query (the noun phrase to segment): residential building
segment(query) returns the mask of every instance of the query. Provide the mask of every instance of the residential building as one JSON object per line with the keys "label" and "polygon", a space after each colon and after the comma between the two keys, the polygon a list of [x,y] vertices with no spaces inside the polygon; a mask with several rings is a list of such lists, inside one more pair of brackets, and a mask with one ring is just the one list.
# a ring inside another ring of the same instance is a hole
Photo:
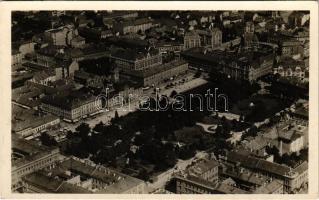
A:
{"label": "residential building", "polygon": [[240,166],[255,173],[263,174],[263,175],[277,179],[283,182],[284,189],[284,193],[289,193],[293,192],[308,182],[308,171],[307,167],[308,163],[306,161],[294,168],[289,167],[285,165],[281,165],[277,163],[271,162],[258,158],[245,154],[238,152],[232,151],[227,154],[225,158],[223,158],[226,163],[234,165]]}
{"label": "residential building", "polygon": [[309,71],[309,68],[306,68],[305,65],[305,61],[295,60],[291,58],[288,57],[279,61],[279,63],[273,69],[274,74],[279,74],[283,77],[287,77],[296,78],[302,80],[305,78],[309,78],[305,76],[307,75]]}
{"label": "residential building", "polygon": [[70,44],[70,40],[73,38],[74,32],[72,26],[66,26],[62,27],[58,27],[60,28],[46,30],[44,33],[44,39],[50,43],[51,45],[62,46],[68,46],[66,45]]}

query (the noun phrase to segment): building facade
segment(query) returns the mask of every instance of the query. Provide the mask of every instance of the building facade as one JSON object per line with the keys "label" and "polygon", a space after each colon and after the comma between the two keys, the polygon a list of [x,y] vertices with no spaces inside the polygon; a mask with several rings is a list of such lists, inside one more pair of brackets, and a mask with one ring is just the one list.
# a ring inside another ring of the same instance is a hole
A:
{"label": "building facade", "polygon": [[194,32],[187,32],[186,34],[185,32],[184,41],[184,49],[188,49],[196,47],[200,47],[201,45],[201,39],[198,33]]}
{"label": "building facade", "polygon": [[211,41],[212,49],[220,48],[222,44],[222,32],[221,30],[217,28],[213,28],[211,31],[212,36]]}
{"label": "building facade", "polygon": [[102,109],[102,101],[101,99],[97,99],[93,96],[87,97],[86,96],[73,98],[71,97],[70,96],[71,100],[66,96],[58,97],[60,96],[47,96],[42,99],[42,101],[40,107],[43,111],[47,112],[60,117],[67,121],[74,122],[72,121],[77,121],[80,119],[89,115],[92,115],[96,113]]}

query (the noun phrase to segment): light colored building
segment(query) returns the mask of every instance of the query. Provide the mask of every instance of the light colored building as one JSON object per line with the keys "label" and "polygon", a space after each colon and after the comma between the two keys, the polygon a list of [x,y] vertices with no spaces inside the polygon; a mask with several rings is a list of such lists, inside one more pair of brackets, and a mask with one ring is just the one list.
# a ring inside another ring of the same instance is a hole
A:
{"label": "light colored building", "polygon": [[140,31],[143,33],[144,32],[152,27],[153,27],[153,20],[146,18],[141,18],[132,21],[128,20],[129,21],[122,21],[118,22],[114,21],[113,23],[113,27],[115,32],[119,32],[120,34],[137,33]]}
{"label": "light colored building", "polygon": [[56,82],[56,78],[55,71],[51,70],[47,70],[43,71],[39,71],[34,74],[33,78],[28,81],[30,82],[43,85],[47,86],[54,82],[55,80]]}
{"label": "light colored building", "polygon": [[212,37],[211,36],[211,41],[212,49],[220,48],[222,44],[222,32],[221,30],[217,28],[213,28],[211,31]]}
{"label": "light colored building", "polygon": [[21,52],[17,50],[13,50],[12,52],[11,59],[11,64],[12,66],[16,66],[22,63],[22,60],[23,56]]}
{"label": "light colored building", "polygon": [[184,49],[188,49],[196,47],[200,47],[201,45],[201,39],[198,33],[197,33],[193,31],[189,32],[186,32],[184,36]]}
{"label": "light colored building", "polygon": [[309,67],[308,69],[305,65],[305,61],[297,61],[291,58],[287,58],[279,62],[277,66],[273,68],[274,75],[275,74],[279,74],[283,77],[293,77],[297,78],[301,80],[305,78],[307,78],[306,75],[309,71]]}
{"label": "light colored building", "polygon": [[50,44],[60,46],[65,46],[69,44],[74,35],[74,31],[72,27],[73,26],[64,26],[54,29],[46,30],[44,33],[44,39],[50,43]]}
{"label": "light colored building", "polygon": [[138,52],[134,50],[127,50],[121,49],[110,55],[111,59],[115,60],[115,62],[119,68],[119,69],[124,71],[133,70],[139,71],[141,70],[145,70],[159,65],[162,64],[162,56],[159,52],[159,51],[154,49],[146,52]]}
{"label": "light colored building", "polygon": [[79,48],[83,47],[83,46],[85,43],[85,38],[84,38],[80,36],[75,36],[77,37],[72,38],[70,42],[71,46],[74,48]]}
{"label": "light colored building", "polygon": [[216,184],[217,182],[218,184],[218,167],[219,165],[217,161],[213,160],[203,160],[201,161],[200,161],[193,166],[189,167],[187,170],[188,174],[191,175],[198,177]]}

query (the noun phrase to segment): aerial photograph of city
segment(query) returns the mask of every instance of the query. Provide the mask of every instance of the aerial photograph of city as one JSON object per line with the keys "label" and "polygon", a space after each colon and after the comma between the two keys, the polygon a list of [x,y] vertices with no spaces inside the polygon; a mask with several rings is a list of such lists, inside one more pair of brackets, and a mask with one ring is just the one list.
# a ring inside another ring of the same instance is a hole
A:
{"label": "aerial photograph of city", "polygon": [[70,10],[20,11],[11,11],[11,193],[135,194],[308,194],[308,165],[309,59],[309,33],[310,11],[252,10],[121,10]]}

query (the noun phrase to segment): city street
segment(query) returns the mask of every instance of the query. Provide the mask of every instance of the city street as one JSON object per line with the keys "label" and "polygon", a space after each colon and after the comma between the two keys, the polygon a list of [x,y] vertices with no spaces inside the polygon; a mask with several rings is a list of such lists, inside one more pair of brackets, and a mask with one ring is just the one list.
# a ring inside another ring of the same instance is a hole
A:
{"label": "city street", "polygon": [[[113,109],[108,111],[104,111],[95,115],[96,116],[90,116],[85,119],[82,119],[77,122],[73,123],[69,123],[64,121],[61,121],[61,127],[63,127],[68,130],[75,131],[75,128],[81,124],[82,122],[85,123],[89,124],[92,129],[96,124],[102,122],[105,124],[109,124],[111,120],[115,115],[115,110],[117,110],[119,116],[124,116],[131,112],[137,111],[139,104],[138,100],[130,103],[130,105],[123,105],[125,106],[117,109]],[[177,77],[180,78],[172,82],[180,83],[173,88],[169,88],[165,89],[166,84],[162,84],[159,88],[160,88],[159,94],[162,95],[170,96],[172,92],[174,90],[179,93],[184,92],[197,87],[206,83],[208,82],[202,78],[198,78],[192,79],[183,83],[179,81],[185,77]],[[145,95],[148,95],[153,96],[155,95],[150,93],[154,92],[150,89]]]}

